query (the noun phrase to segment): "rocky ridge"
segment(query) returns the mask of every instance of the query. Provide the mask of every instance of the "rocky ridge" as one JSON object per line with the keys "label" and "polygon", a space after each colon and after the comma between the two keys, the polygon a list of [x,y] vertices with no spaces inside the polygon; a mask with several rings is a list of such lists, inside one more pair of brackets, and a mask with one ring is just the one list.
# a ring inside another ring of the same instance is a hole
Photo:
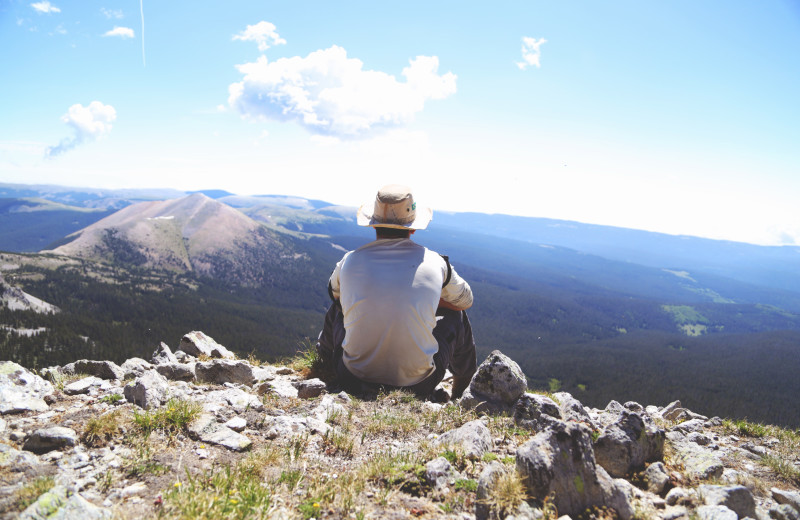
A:
{"label": "rocky ridge", "polygon": [[119,366],[109,361],[82,360],[33,373],[11,362],[0,362],[0,518],[141,518],[154,515],[170,518],[363,518],[536,519],[541,518],[800,519],[800,441],[796,432],[700,416],[674,402],[664,407],[611,401],[605,409],[589,409],[568,393],[530,393],[518,364],[496,350],[481,365],[464,396],[455,403],[424,402],[397,390],[353,397],[318,379],[314,360],[304,355],[283,366],[236,359],[232,352],[201,332],[190,332],[174,351],[162,342],[149,360],[133,358]]}

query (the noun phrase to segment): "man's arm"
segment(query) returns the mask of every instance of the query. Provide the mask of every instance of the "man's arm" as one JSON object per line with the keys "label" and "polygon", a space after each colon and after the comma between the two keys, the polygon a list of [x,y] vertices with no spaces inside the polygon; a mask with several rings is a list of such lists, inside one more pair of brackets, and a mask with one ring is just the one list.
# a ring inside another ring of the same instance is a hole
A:
{"label": "man's arm", "polygon": [[468,283],[459,276],[455,269],[451,267],[451,274],[449,282],[443,287],[440,299],[439,306],[458,311],[465,310],[471,307],[473,303],[473,297],[471,289]]}
{"label": "man's arm", "polygon": [[445,300],[440,298],[439,303],[439,307],[441,307],[456,311],[460,311],[465,310],[470,307],[458,307],[450,303]]}

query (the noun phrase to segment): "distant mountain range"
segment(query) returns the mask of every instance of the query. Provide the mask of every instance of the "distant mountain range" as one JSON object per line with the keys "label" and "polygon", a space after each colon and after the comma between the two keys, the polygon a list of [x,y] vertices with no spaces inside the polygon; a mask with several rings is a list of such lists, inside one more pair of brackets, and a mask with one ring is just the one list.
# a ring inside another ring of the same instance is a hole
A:
{"label": "distant mountain range", "polygon": [[[476,304],[470,312],[482,354],[498,347],[518,360],[534,386],[555,382],[594,405],[624,395],[641,402],[678,397],[700,411],[707,405],[726,413],[758,419],[772,414],[756,405],[766,399],[790,399],[800,391],[800,383],[794,375],[800,368],[800,248],[758,246],[546,219],[481,214],[437,212],[429,228],[414,235],[416,241],[447,255],[476,292]],[[327,301],[324,285],[340,255],[373,239],[374,231],[355,224],[355,209],[300,197],[277,195],[241,196],[217,189],[199,192],[86,190],[74,188],[0,185],[0,259],[0,274],[25,292],[63,309],[58,315],[31,317],[24,323],[7,308],[0,308],[0,326],[5,320],[30,329],[59,331],[59,335],[0,340],[0,354],[30,365],[58,357],[58,363],[87,347],[86,337],[99,357],[144,356],[141,345],[198,327],[241,352],[273,356],[293,353],[302,337],[315,338]],[[58,336],[67,348],[41,351],[37,344],[52,344]],[[54,254],[80,259],[80,263],[44,261]]]}

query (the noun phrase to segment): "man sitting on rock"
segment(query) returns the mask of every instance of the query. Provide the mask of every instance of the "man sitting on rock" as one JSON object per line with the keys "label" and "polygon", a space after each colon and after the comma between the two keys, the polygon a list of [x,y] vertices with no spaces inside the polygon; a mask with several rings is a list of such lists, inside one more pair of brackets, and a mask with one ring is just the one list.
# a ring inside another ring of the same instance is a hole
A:
{"label": "man sitting on rock", "polygon": [[476,370],[476,352],[470,324],[465,311],[474,302],[471,289],[449,264],[449,259],[413,242],[409,236],[419,229],[425,229],[432,218],[430,208],[418,208],[408,187],[388,184],[379,190],[372,208],[365,205],[358,210],[357,224],[376,228],[376,240],[346,254],[337,264],[330,278],[328,289],[333,302],[327,313],[317,346],[321,358],[333,368],[340,384],[346,391],[357,392],[379,387],[406,388],[421,397],[430,397],[448,368],[453,372],[452,398],[460,397]]}

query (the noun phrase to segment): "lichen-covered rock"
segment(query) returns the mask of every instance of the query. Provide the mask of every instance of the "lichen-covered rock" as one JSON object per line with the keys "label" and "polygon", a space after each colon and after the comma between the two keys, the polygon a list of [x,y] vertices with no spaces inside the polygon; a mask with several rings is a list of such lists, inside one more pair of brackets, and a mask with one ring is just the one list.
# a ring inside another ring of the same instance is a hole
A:
{"label": "lichen-covered rock", "polygon": [[197,381],[217,384],[232,383],[238,383],[247,385],[251,385],[256,381],[253,372],[253,367],[245,361],[236,361],[228,359],[215,359],[210,361],[196,363],[195,368],[195,373]]}
{"label": "lichen-covered rock", "polygon": [[644,467],[644,463],[663,460],[665,433],[662,429],[654,428],[648,428],[640,415],[623,408],[616,421],[606,426],[594,444],[594,451],[597,462],[613,477],[624,477],[633,471]]}
{"label": "lichen-covered rock", "polygon": [[145,409],[157,407],[161,406],[168,398],[169,394],[169,385],[166,378],[154,370],[149,370],[124,387],[124,397],[130,402]]}
{"label": "lichen-covered rock", "polygon": [[590,427],[595,428],[595,426],[588,412],[581,402],[569,393],[567,392],[559,392],[552,395],[557,402],[561,413],[561,418],[565,421],[574,421],[587,423]]}
{"label": "lichen-covered rock", "polygon": [[770,491],[774,500],[780,504],[787,504],[791,506],[799,512],[800,512],[800,493],[796,491],[781,490],[781,489],[772,487]]}
{"label": "lichen-covered rock", "polygon": [[721,454],[717,451],[705,448],[695,443],[689,441],[685,435],[678,431],[670,431],[665,435],[670,442],[675,462],[683,465],[683,472],[686,477],[690,479],[708,480],[721,477],[724,469],[724,465],[721,458]]}
{"label": "lichen-covered rock", "polygon": [[44,400],[45,396],[52,394],[54,390],[52,384],[17,364],[10,361],[0,362],[0,414],[19,413],[29,411],[43,412],[50,408]]}
{"label": "lichen-covered rock", "polygon": [[536,432],[540,431],[557,421],[561,420],[561,411],[558,405],[552,400],[545,396],[535,394],[525,393],[517,401],[514,408],[514,421],[518,425]]}
{"label": "lichen-covered rock", "polygon": [[496,349],[487,358],[478,368],[469,385],[472,394],[477,397],[482,396],[494,401],[499,401],[509,405],[513,404],[527,389],[527,383],[526,378],[518,364]]}
{"label": "lichen-covered rock", "polygon": [[428,484],[435,489],[441,489],[447,487],[448,483],[455,480],[458,476],[458,472],[455,470],[447,459],[443,457],[438,457],[425,464],[425,479]]}
{"label": "lichen-covered rock", "polygon": [[517,450],[516,459],[517,470],[523,478],[529,495],[541,500],[552,494],[555,506],[560,514],[581,515],[587,508],[598,507],[614,508],[618,516],[624,520],[630,519],[634,514],[627,495],[628,491],[619,486],[595,460],[591,439],[591,432],[587,426],[580,423],[569,423],[559,422],[535,436]]}
{"label": "lichen-covered rock", "polygon": [[178,350],[182,351],[192,356],[197,357],[204,355],[213,358],[234,359],[235,355],[225,347],[219,344],[212,338],[200,331],[193,331],[183,336],[180,343]]}
{"label": "lichen-covered rock", "polygon": [[492,448],[493,443],[490,431],[482,421],[478,420],[474,420],[466,423],[457,429],[451,430],[441,435],[437,440],[438,445],[448,446],[462,451],[467,458],[478,460],[488,451]]}
{"label": "lichen-covered rock", "polygon": [[69,491],[66,486],[56,486],[42,495],[32,504],[19,515],[20,520],[94,520],[111,518],[112,514],[110,510],[98,507],[90,503],[79,494]]}

